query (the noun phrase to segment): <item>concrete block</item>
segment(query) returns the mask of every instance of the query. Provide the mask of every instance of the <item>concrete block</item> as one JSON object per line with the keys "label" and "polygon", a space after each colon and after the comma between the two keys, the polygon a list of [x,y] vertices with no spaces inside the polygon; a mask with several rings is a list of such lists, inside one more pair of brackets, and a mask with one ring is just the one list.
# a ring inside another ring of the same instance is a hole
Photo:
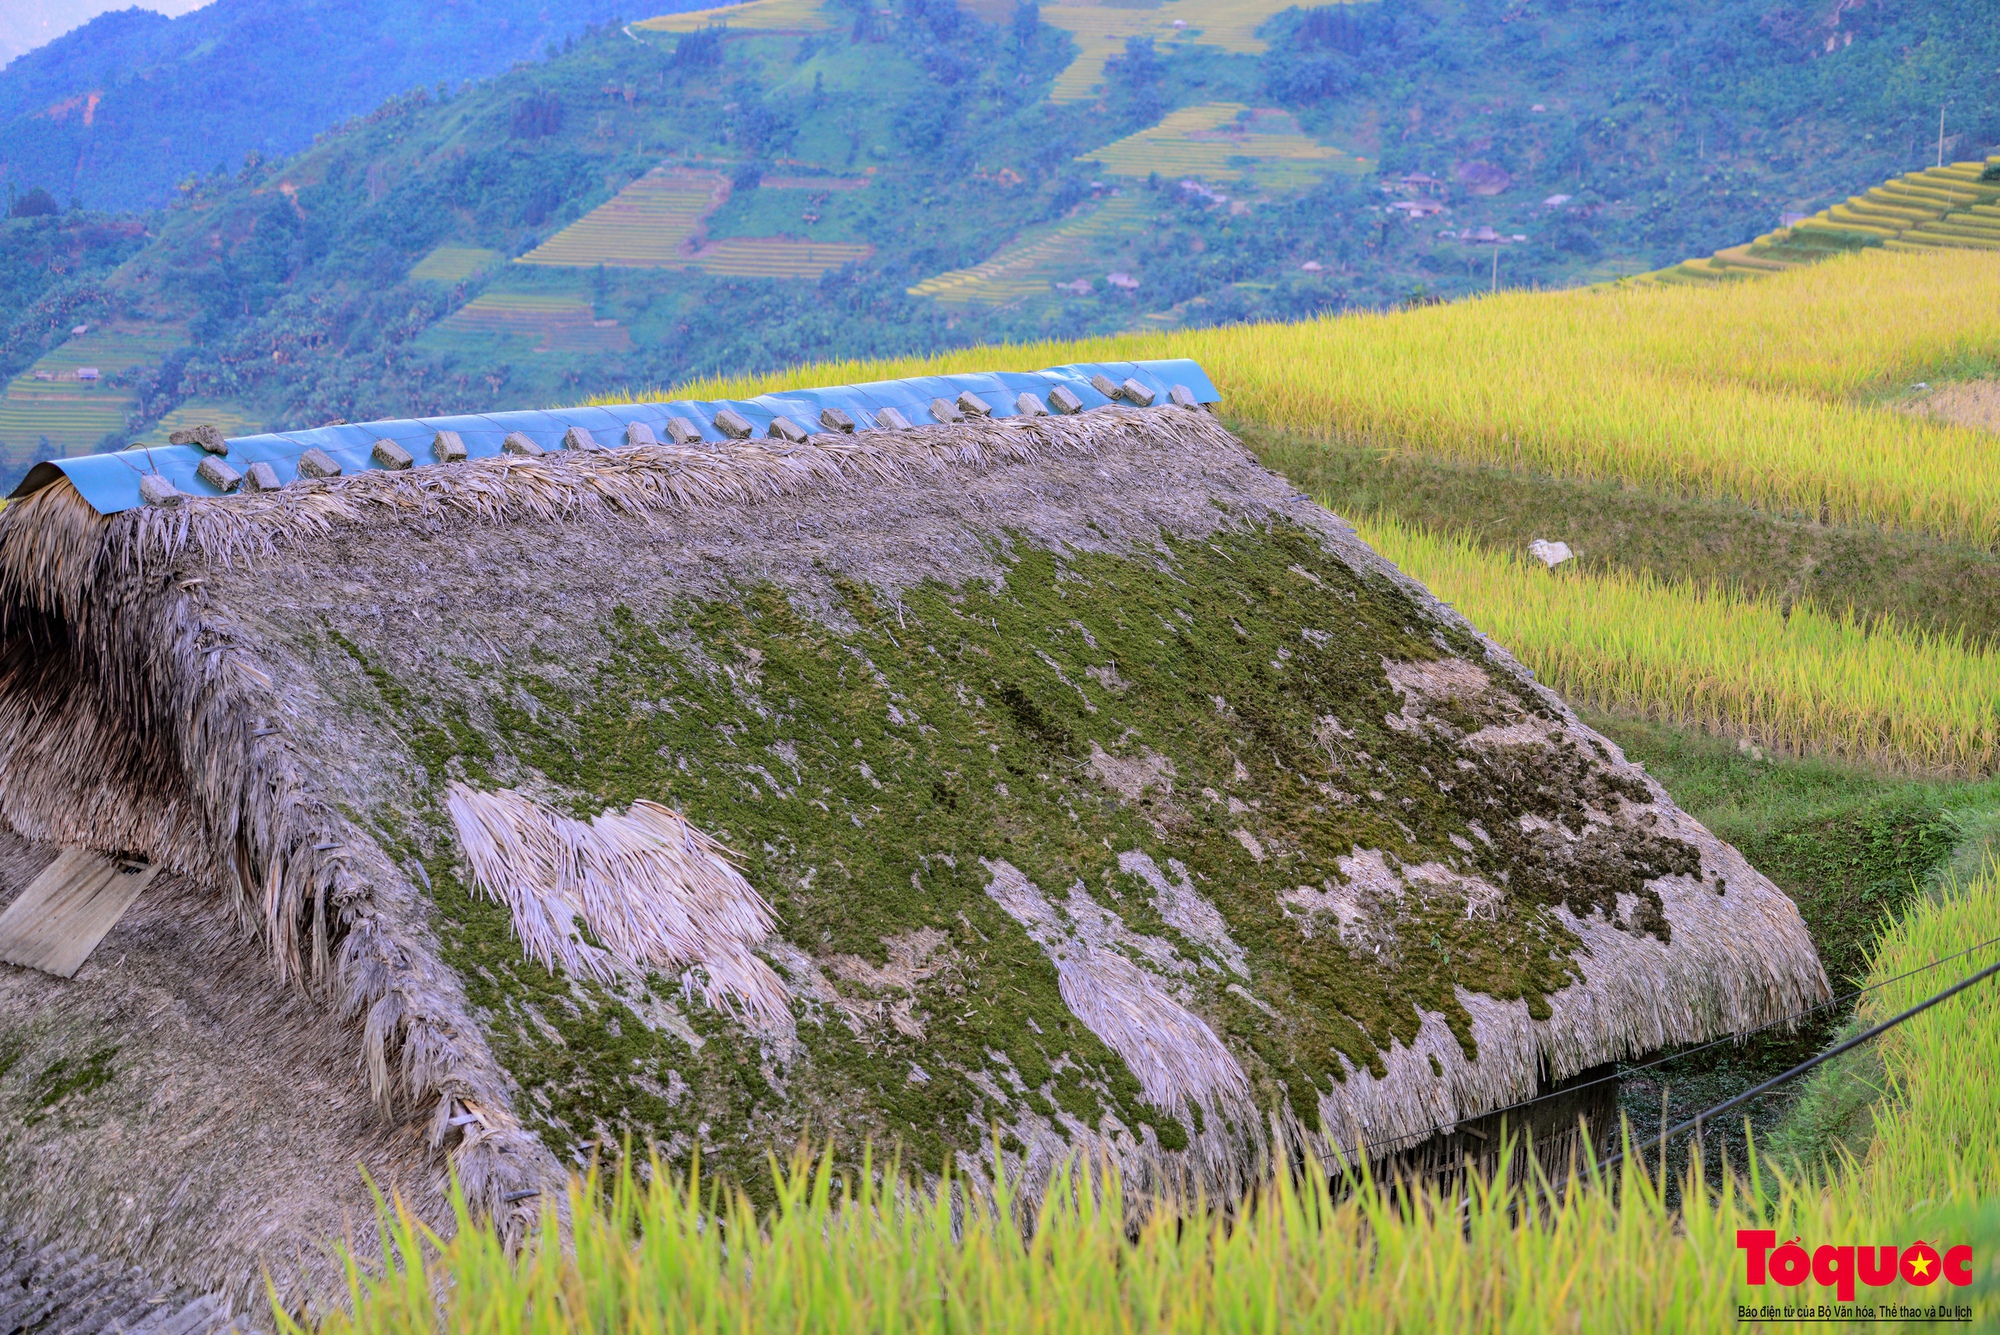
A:
{"label": "concrete block", "polygon": [[246,471],[244,485],[245,490],[253,492],[273,491],[281,489],[282,484],[273,466],[267,462],[260,461],[250,464]]}
{"label": "concrete block", "polygon": [[518,431],[510,433],[503,439],[502,448],[503,453],[532,458],[542,457],[545,453],[544,449],[524,433]]}
{"label": "concrete block", "polygon": [[820,414],[821,424],[828,429],[845,433],[853,433],[856,429],[856,423],[852,416],[840,409],[831,407],[823,410]]}
{"label": "concrete block", "polygon": [[197,476],[224,493],[234,492],[243,482],[243,475],[217,455],[202,459],[196,470]]}
{"label": "concrete block", "polygon": [[983,418],[992,416],[992,408],[984,399],[970,391],[963,391],[957,396],[956,404],[966,414]]}
{"label": "concrete block", "polygon": [[803,443],[809,438],[807,432],[785,416],[780,415],[771,422],[767,433],[770,438],[783,440],[793,444]]}
{"label": "concrete block", "polygon": [[666,424],[666,430],[669,438],[677,445],[686,446],[701,443],[703,437],[698,427],[689,419],[681,417],[671,417]]}
{"label": "concrete block", "polygon": [[567,450],[595,451],[603,448],[595,439],[592,433],[585,427],[572,426],[565,431],[562,442],[562,447]]}
{"label": "concrete block", "polygon": [[1170,388],[1170,398],[1175,405],[1189,409],[1200,410],[1202,406],[1193,393],[1187,386],[1176,384]]}
{"label": "concrete block", "polygon": [[907,429],[912,425],[895,407],[885,407],[876,414],[875,420],[878,427],[884,429]]}
{"label": "concrete block", "polygon": [[1027,392],[1023,392],[1016,398],[1016,410],[1019,415],[1031,417],[1047,415],[1047,410],[1036,396]]}
{"label": "concrete block", "polygon": [[178,506],[183,496],[170,480],[158,474],[144,474],[140,480],[140,490],[142,501],[147,505],[167,507]]}
{"label": "concrete block", "polygon": [[439,463],[463,462],[468,457],[466,448],[460,435],[456,431],[440,430],[434,437],[432,444],[432,452]]}
{"label": "concrete block", "polygon": [[1052,408],[1058,413],[1067,415],[1078,413],[1084,410],[1084,404],[1080,397],[1068,387],[1059,385],[1050,392],[1049,401]]}
{"label": "concrete block", "polygon": [[964,419],[956,405],[942,398],[934,398],[929,405],[930,413],[937,422],[944,423],[960,422]]}
{"label": "concrete block", "polygon": [[660,443],[650,425],[640,422],[628,423],[624,433],[624,441],[627,446],[652,446]]}
{"label": "concrete block", "polygon": [[1140,407],[1150,406],[1154,402],[1155,396],[1154,392],[1133,378],[1127,378],[1119,388],[1124,398]]}
{"label": "concrete block", "polygon": [[747,418],[730,408],[723,408],[716,413],[713,419],[715,426],[731,439],[748,439],[753,433],[753,425]]}
{"label": "concrete block", "polygon": [[342,474],[342,468],[332,457],[317,447],[309,447],[301,456],[297,466],[298,476],[305,478],[324,478],[337,477]]}
{"label": "concrete block", "polygon": [[371,453],[372,459],[384,468],[391,470],[407,470],[413,466],[414,459],[410,452],[392,440],[379,439],[374,443]]}
{"label": "concrete block", "polygon": [[1100,373],[1090,376],[1090,384],[1098,392],[1106,397],[1115,401],[1120,395],[1120,385]]}

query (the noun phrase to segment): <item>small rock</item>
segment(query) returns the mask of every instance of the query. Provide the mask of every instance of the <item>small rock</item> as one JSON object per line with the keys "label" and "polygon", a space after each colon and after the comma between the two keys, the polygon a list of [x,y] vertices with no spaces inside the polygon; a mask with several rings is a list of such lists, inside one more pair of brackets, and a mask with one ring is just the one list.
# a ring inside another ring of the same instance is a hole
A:
{"label": "small rock", "polygon": [[1528,550],[1531,555],[1552,569],[1559,564],[1573,559],[1575,554],[1567,544],[1561,541],[1551,542],[1537,538],[1529,544]]}

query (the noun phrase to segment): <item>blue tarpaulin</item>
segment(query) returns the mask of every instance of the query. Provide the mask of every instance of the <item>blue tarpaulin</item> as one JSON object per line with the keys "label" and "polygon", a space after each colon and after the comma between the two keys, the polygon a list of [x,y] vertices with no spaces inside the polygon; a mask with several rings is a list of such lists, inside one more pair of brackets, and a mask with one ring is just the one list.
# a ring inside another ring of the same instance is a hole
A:
{"label": "blue tarpaulin", "polygon": [[[433,460],[432,444],[440,431],[457,432],[470,459],[500,455],[504,437],[519,431],[547,451],[561,450],[567,428],[586,427],[601,446],[624,446],[627,424],[644,423],[664,442],[669,418],[686,419],[710,442],[728,439],[714,423],[717,413],[730,408],[750,422],[755,436],[763,437],[779,415],[808,432],[824,430],[818,414],[827,407],[845,410],[860,431],[877,430],[876,413],[893,406],[913,426],[934,422],[930,403],[969,391],[983,399],[996,419],[1018,415],[1017,398],[1026,391],[1048,407],[1050,391],[1065,386],[1089,409],[1111,401],[1090,383],[1095,375],[1119,385],[1131,378],[1151,391],[1155,406],[1169,403],[1172,389],[1182,386],[1198,403],[1213,404],[1221,398],[1197,362],[1178,360],[1068,365],[1031,373],[972,373],[778,392],[743,401],[639,403],[417,419],[396,419],[228,439],[226,462],[240,474],[259,462],[268,463],[282,485],[297,479],[299,458],[312,447],[325,452],[347,473],[383,467],[372,456],[377,441],[392,440],[424,467]],[[222,493],[195,471],[208,455],[199,445],[168,445],[38,463],[13,495],[27,495],[65,476],[99,513],[114,513],[141,505],[140,481],[147,474],[159,474],[184,495],[213,497]]]}

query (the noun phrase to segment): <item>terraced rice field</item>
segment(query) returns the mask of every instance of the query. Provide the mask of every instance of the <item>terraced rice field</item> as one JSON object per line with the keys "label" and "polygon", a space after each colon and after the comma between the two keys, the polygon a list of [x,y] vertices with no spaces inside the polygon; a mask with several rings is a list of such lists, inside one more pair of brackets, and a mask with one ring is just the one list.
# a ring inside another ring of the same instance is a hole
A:
{"label": "terraced rice field", "polygon": [[1283,0],[1167,0],[1156,8],[1145,9],[1093,4],[1044,5],[1040,10],[1042,21],[1071,33],[1079,48],[1079,56],[1057,76],[1050,100],[1058,103],[1091,100],[1104,80],[1105,60],[1122,53],[1128,37],[1151,37],[1159,44],[1186,42],[1218,47],[1237,54],[1263,54],[1269,47],[1254,31],[1289,5]]}
{"label": "terraced rice field", "polygon": [[720,276],[755,278],[812,278],[851,263],[863,263],[874,255],[874,247],[868,243],[798,241],[780,238],[727,238],[711,242],[685,261],[686,265]]}
{"label": "terraced rice field", "polygon": [[1089,241],[1141,228],[1145,217],[1144,203],[1136,196],[1119,196],[1106,199],[1094,208],[1047,230],[1031,233],[1004,248],[982,264],[937,275],[906,289],[911,296],[930,297],[943,304],[998,305],[1028,297],[1048,294],[1058,273],[1073,267],[1077,256]]}
{"label": "terraced rice field", "polygon": [[728,180],[716,172],[661,168],[635,180],[613,198],[560,231],[516,262],[525,264],[586,267],[681,268],[691,262],[683,250],[694,238],[704,218],[728,197]]}
{"label": "terraced rice field", "polygon": [[825,12],[819,0],[751,0],[751,3],[724,6],[646,19],[633,25],[640,29],[670,33],[691,33],[707,27],[724,25],[740,29],[805,32],[830,30],[844,25],[835,17]]}
{"label": "terraced rice field", "polygon": [[2000,155],[1981,162],[1964,162],[1908,173],[1826,209],[1793,226],[1762,235],[1750,242],[1691,259],[1647,277],[1663,283],[1709,282],[1755,277],[1818,261],[1859,248],[1877,247],[1900,251],[1948,249],[2000,249],[2000,180],[1984,179],[1989,170],[2000,169]]}
{"label": "terraced rice field", "polygon": [[[185,341],[185,329],[177,324],[122,324],[94,328],[51,351],[8,384],[0,402],[0,445],[10,462],[21,463],[41,449],[44,438],[55,453],[68,454],[93,450],[105,435],[122,430],[136,403],[130,390],[105,383],[111,377],[134,366],[154,365]],[[94,382],[77,378],[78,369],[96,367],[101,377]]]}
{"label": "terraced rice field", "polygon": [[507,292],[485,292],[436,325],[436,334],[444,339],[511,336],[537,339],[536,352],[623,352],[633,347],[629,330],[612,320],[595,320],[591,303],[581,295]]}
{"label": "terraced rice field", "polygon": [[497,251],[484,248],[442,244],[428,254],[409,270],[409,277],[414,280],[451,284],[463,281],[504,262],[505,256]]}
{"label": "terraced rice field", "polygon": [[267,428],[262,421],[251,416],[249,410],[236,403],[205,400],[195,400],[184,403],[165,415],[152,428],[136,439],[145,444],[167,444],[171,432],[205,424],[216,426],[226,438],[259,433]]}
{"label": "terraced rice field", "polygon": [[1311,170],[1361,162],[1300,133],[1290,115],[1273,111],[1255,111],[1238,103],[1215,102],[1174,110],[1157,125],[1080,156],[1079,161],[1096,161],[1107,173],[1140,178],[1156,172],[1164,176],[1197,176],[1212,182],[1241,180],[1245,170],[1231,161],[1249,158],[1264,163],[1300,164]]}

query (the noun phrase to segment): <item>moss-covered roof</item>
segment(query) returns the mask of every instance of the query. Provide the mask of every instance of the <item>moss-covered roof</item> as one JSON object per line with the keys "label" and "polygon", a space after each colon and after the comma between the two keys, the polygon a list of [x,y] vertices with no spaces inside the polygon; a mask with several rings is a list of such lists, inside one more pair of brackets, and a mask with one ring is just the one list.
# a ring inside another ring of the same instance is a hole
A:
{"label": "moss-covered roof", "polygon": [[1107,1148],[1147,1180],[1231,1190],[1254,1168],[1272,1126],[1296,1143],[1396,1148],[1599,1062],[1768,1020],[1823,994],[1826,982],[1793,904],[1489,642],[1256,462],[1204,411],[1107,407],[1087,414],[695,451],[660,447],[327,481],[276,494],[98,519],[52,488],[0,514],[0,593],[34,614],[98,697],[38,685],[37,726],[83,722],[111,737],[140,700],[167,766],[147,786],[74,752],[60,778],[12,731],[0,814],[35,839],[116,839],[244,901],[276,965],[344,1007],[394,1116],[420,1126],[491,1206],[624,1136],[756,1177],[766,1150],[811,1133],[895,1145],[925,1170],[989,1157],[1034,1177],[1077,1149]]}

